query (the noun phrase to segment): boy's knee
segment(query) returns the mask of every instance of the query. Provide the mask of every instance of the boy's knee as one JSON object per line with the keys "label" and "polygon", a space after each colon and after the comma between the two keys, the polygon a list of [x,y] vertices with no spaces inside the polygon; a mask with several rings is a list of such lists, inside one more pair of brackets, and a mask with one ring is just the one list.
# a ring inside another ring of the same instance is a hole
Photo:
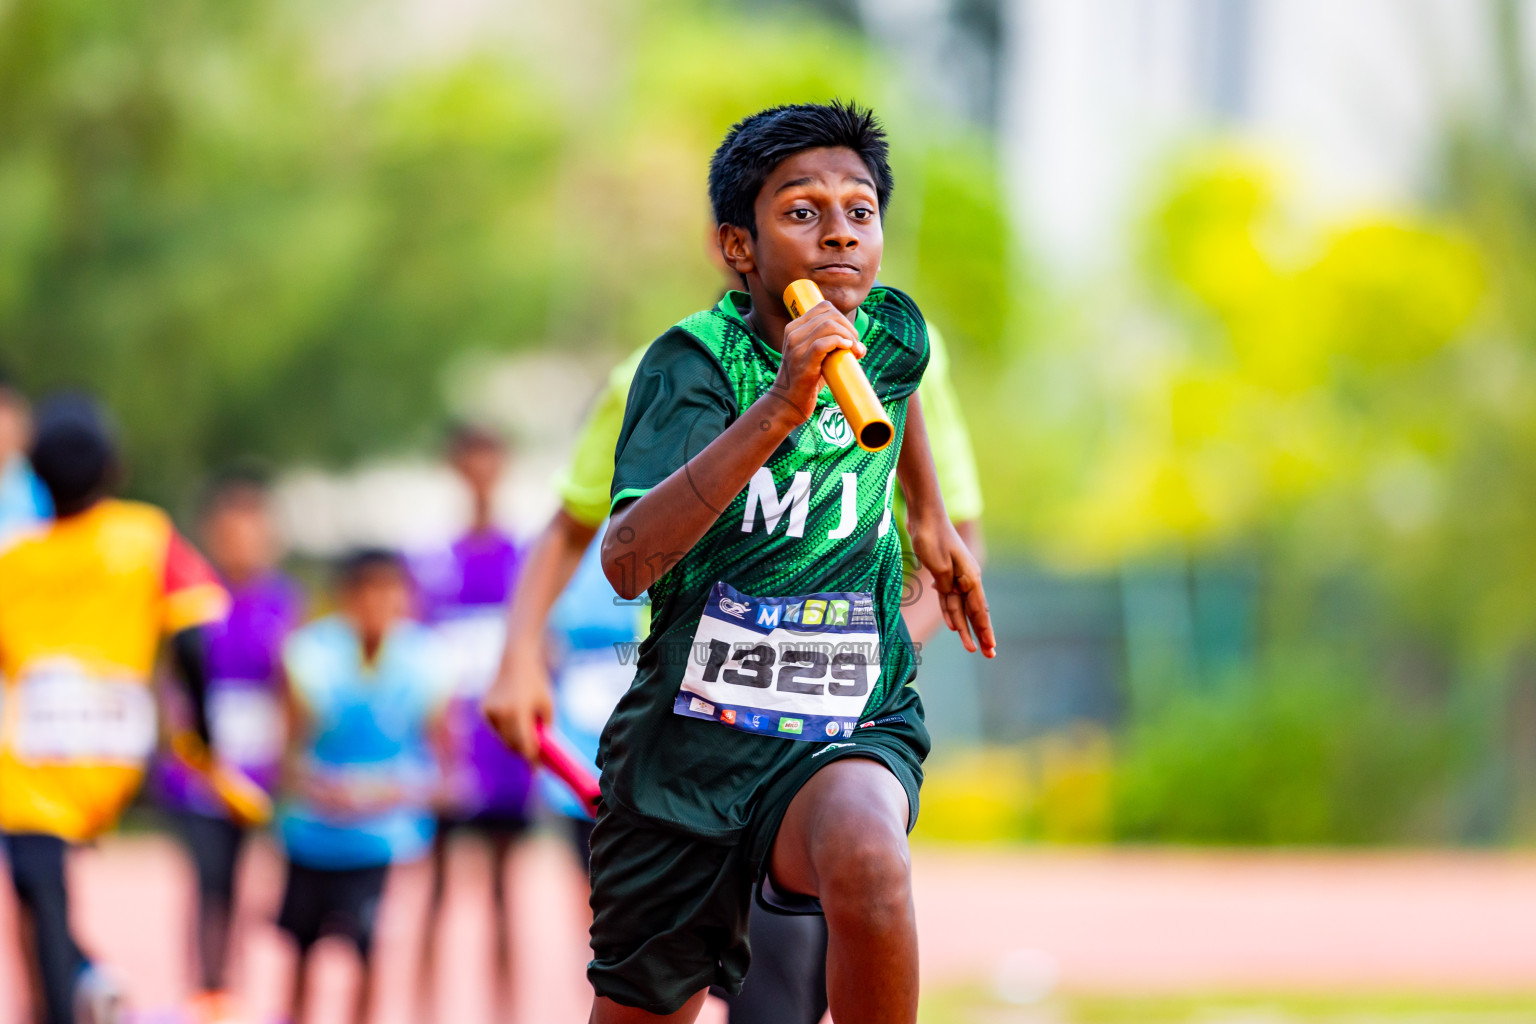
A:
{"label": "boy's knee", "polygon": [[820,897],[831,913],[834,907],[860,907],[873,911],[893,905],[905,905],[910,897],[910,858],[905,832],[890,821],[856,819],[841,824],[815,845],[816,872],[821,884]]}

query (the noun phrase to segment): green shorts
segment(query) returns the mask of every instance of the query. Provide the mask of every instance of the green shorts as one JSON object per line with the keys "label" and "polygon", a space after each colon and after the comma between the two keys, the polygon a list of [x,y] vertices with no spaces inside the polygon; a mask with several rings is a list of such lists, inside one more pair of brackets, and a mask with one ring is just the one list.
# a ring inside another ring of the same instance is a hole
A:
{"label": "green shorts", "polygon": [[916,691],[908,687],[903,699],[887,703],[880,717],[841,743],[806,744],[808,755],[765,785],[744,831],[729,840],[700,838],[605,804],[593,829],[591,855],[592,958],[587,974],[596,993],[619,1003],[663,1015],[678,1011],[695,993],[714,984],[737,993],[749,966],[748,915],[755,888],[760,906],[778,913],[820,913],[815,899],[776,892],[765,881],[774,838],[793,798],[817,770],[843,757],[863,757],[881,762],[902,783],[909,799],[909,829],[917,820],[919,790],[928,740]]}

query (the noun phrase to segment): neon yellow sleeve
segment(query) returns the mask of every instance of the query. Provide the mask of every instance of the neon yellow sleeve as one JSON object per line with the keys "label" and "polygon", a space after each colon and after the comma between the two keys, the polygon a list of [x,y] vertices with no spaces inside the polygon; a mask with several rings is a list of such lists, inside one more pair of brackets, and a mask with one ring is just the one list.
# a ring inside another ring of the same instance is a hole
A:
{"label": "neon yellow sleeve", "polygon": [[[611,371],[605,386],[585,420],[570,459],[558,479],[558,489],[565,512],[578,522],[596,528],[609,513],[614,459],[630,385],[649,342],[639,347]],[[929,323],[930,361],[918,392],[941,489],[950,518],[957,523],[981,518],[983,503],[971,440],[960,414],[959,403],[949,377],[947,349],[939,332]]]}
{"label": "neon yellow sleeve", "polygon": [[946,510],[952,522],[962,522],[980,519],[983,509],[983,501],[972,443],[960,412],[960,406],[950,378],[947,350],[939,331],[928,323],[929,363],[918,391],[927,433]]}
{"label": "neon yellow sleeve", "polygon": [[575,520],[589,527],[597,527],[608,515],[615,453],[621,429],[630,385],[640,361],[650,342],[640,347],[612,370],[605,385],[584,422],[570,459],[558,478],[557,488],[565,511]]}

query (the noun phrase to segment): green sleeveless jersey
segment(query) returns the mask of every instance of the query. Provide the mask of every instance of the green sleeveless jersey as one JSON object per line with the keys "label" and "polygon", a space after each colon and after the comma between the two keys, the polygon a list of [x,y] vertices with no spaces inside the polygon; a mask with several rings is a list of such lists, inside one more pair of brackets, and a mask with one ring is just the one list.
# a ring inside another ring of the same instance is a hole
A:
{"label": "green sleeveless jersey", "polygon": [[[621,561],[622,570],[648,578],[663,570],[650,588],[652,630],[637,651],[635,680],[610,719],[600,750],[606,798],[625,809],[702,836],[732,836],[748,823],[756,793],[826,744],[753,734],[673,712],[688,663],[706,655],[695,641],[705,606],[720,583],[746,607],[751,598],[791,599],[800,594],[853,597],[854,619],[872,617],[879,636],[878,669],[858,718],[866,725],[897,705],[916,668],[911,643],[902,619],[903,573],[901,546],[891,509],[908,399],[920,383],[929,354],[923,318],[912,300],[898,290],[877,286],[855,314],[855,325],[868,351],[861,364],[895,429],[895,440],[880,453],[861,450],[829,391],[823,387],[815,413],[783,442],[690,551],[673,553],[651,566]],[[638,497],[684,466],[771,388],[781,357],[750,329],[743,316],[750,307],[748,296],[732,291],[717,307],[689,316],[654,342],[640,363],[630,390],[615,458],[612,505]]]}

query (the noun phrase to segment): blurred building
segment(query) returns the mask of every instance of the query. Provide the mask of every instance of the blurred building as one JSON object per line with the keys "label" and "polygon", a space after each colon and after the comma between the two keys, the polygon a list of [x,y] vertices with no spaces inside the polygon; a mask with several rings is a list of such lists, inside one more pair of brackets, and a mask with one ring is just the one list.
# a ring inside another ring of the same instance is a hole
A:
{"label": "blurred building", "polygon": [[[1512,20],[1495,0],[1151,0],[1012,0],[1003,4],[1003,68],[998,123],[1021,227],[1046,266],[1082,272],[1113,262],[1151,171],[1182,145],[1220,133],[1258,147],[1290,172],[1303,197],[1322,209],[1400,204],[1427,186],[1439,131],[1449,116],[1493,91],[1492,57]],[[1536,45],[1528,18],[1523,47]]]}

